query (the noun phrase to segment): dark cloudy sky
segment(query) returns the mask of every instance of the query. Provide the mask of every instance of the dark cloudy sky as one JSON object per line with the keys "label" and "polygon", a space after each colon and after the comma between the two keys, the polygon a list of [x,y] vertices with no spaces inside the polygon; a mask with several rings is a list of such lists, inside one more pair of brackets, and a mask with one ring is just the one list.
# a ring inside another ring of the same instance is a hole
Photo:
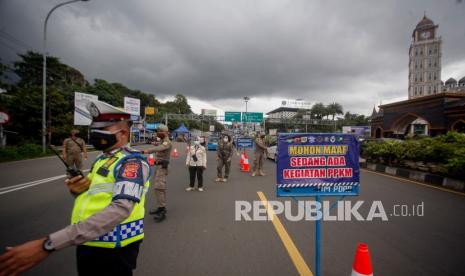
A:
{"label": "dark cloudy sky", "polygon": [[[412,30],[425,13],[438,25],[443,41],[442,64],[443,81],[449,77],[460,78],[465,76],[465,2],[456,0],[428,1],[399,1],[253,0],[164,0],[93,0],[73,4],[57,9],[49,20],[48,47],[51,54],[60,57],[62,61],[79,69],[88,79],[101,78],[114,82],[120,82],[131,88],[153,93],[162,99],[179,92],[195,100],[194,108],[214,107],[224,110],[243,110],[242,96],[252,97],[248,110],[268,111],[278,106],[282,99],[304,98],[308,101],[340,102],[347,110],[369,114],[374,104],[407,96],[408,52]],[[61,0],[0,0],[0,48],[2,61],[12,61],[16,51],[25,51],[27,47],[41,50],[43,22],[48,11]]]}

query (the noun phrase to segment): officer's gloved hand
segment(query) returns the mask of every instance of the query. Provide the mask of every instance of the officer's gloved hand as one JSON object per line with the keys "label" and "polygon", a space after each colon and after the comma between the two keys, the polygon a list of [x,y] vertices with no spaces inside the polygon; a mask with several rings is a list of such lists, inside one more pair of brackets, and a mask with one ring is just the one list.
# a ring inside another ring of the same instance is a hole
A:
{"label": "officer's gloved hand", "polygon": [[89,188],[90,184],[90,182],[88,178],[80,175],[69,179],[65,179],[65,183],[72,194],[78,195],[84,192]]}

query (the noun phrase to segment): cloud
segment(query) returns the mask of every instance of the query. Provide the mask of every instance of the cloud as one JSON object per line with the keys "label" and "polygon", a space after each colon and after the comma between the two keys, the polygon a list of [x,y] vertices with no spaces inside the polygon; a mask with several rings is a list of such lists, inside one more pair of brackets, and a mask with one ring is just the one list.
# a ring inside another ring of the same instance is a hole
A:
{"label": "cloud", "polygon": [[[261,100],[260,108],[272,109],[282,99],[304,98],[310,101],[341,102],[346,109],[369,113],[373,105],[383,99],[400,97],[407,94],[407,75],[408,51],[412,31],[425,12],[438,25],[443,41],[443,66],[450,75],[463,74],[465,35],[465,5],[460,1],[318,1],[296,0],[249,0],[221,1],[217,0],[193,1],[93,0],[62,7],[55,11],[49,22],[48,43],[50,53],[60,57],[65,62],[80,69],[88,79],[101,78],[116,82],[160,96],[172,95],[179,92],[201,101],[214,102],[225,109],[241,107],[242,96],[251,96]],[[46,14],[58,1],[2,0],[0,4],[0,28],[37,49],[41,48],[42,25]],[[1,46],[3,59],[13,60],[13,53]]]}

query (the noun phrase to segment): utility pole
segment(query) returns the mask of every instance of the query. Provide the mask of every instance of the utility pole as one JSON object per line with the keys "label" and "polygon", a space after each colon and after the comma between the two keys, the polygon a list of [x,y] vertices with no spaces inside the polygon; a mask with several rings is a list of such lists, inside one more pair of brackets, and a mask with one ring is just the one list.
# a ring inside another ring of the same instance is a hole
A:
{"label": "utility pole", "polygon": [[[49,11],[47,15],[44,23],[43,34],[43,68],[42,91],[43,100],[42,105],[42,143],[43,153],[47,152],[46,151],[46,142],[47,130],[46,111],[47,113],[46,104],[46,83],[47,75],[46,71],[47,65],[47,45],[46,40],[47,24],[48,20],[53,12],[53,11],[62,6],[76,2],[85,1],[89,0],[72,0],[70,1],[64,2],[56,5]],[[51,136],[51,129],[49,129],[50,133],[49,134],[49,140]],[[51,123],[51,118],[50,121]]]}
{"label": "utility pole", "polygon": [[3,136],[4,138],[3,129],[3,123],[0,123],[0,144],[1,148],[4,148],[5,144],[4,145],[4,140]]}
{"label": "utility pole", "polygon": [[[245,115],[246,120],[248,118],[247,113],[248,112],[247,109],[247,104],[250,99],[249,97],[245,97],[243,98],[245,102],[245,110],[246,116]],[[244,131],[247,125],[247,122],[243,122],[243,125]],[[248,135],[248,128],[245,130],[247,130],[246,132]]]}

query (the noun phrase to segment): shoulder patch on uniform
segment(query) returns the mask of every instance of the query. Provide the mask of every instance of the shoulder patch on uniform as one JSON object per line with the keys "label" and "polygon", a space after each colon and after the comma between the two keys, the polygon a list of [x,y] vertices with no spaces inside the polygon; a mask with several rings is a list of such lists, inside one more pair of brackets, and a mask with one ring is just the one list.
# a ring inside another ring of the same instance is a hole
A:
{"label": "shoulder patch on uniform", "polygon": [[123,170],[122,177],[124,177],[129,179],[133,179],[138,177],[138,171],[140,167],[140,162],[129,161],[124,164],[122,170]]}
{"label": "shoulder patch on uniform", "polygon": [[170,144],[166,141],[162,143],[162,144],[166,146],[166,145]]}

